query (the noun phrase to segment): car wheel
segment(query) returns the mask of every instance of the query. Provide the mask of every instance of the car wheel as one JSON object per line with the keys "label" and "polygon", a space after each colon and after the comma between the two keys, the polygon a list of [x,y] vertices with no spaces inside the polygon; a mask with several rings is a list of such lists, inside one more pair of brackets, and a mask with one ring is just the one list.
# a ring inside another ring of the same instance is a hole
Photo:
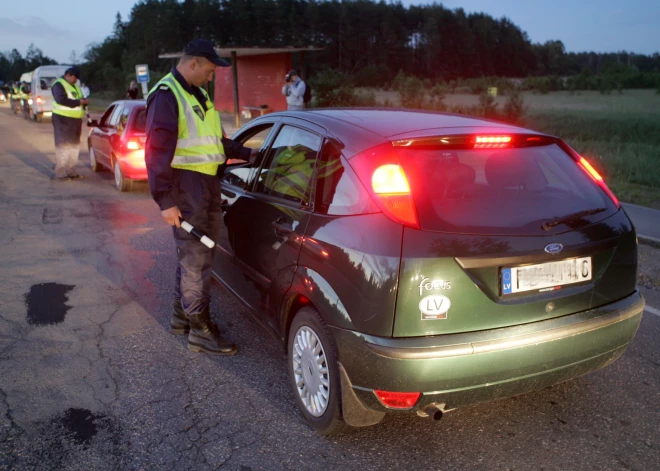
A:
{"label": "car wheel", "polygon": [[121,171],[120,166],[117,160],[115,160],[114,165],[114,174],[116,187],[119,192],[125,192],[131,190],[131,180],[124,177]]}
{"label": "car wheel", "polygon": [[311,307],[303,307],[296,315],[292,323],[288,339],[288,364],[290,381],[297,404],[311,428],[321,435],[325,436],[338,434],[348,428],[342,417],[340,404],[341,386],[339,379],[336,347],[330,333],[317,311]]}
{"label": "car wheel", "polygon": [[97,162],[95,154],[93,147],[89,146],[90,167],[90,169],[94,172],[100,172],[102,169],[99,163]]}

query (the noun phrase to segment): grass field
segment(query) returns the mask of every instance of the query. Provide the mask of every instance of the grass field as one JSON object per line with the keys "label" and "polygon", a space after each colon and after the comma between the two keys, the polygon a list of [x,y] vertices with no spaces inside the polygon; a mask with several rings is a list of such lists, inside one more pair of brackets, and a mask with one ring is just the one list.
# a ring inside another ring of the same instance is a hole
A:
{"label": "grass field", "polygon": [[[618,197],[623,201],[660,209],[660,96],[652,90],[624,90],[622,95],[615,91],[610,95],[603,95],[598,92],[582,92],[574,94],[559,92],[543,95],[528,93],[524,95],[527,110],[523,125],[530,128],[561,137],[595,166]],[[446,105],[475,105],[479,102],[476,95],[447,95],[445,101]],[[374,91],[377,101],[382,104],[387,100],[394,105],[398,105],[398,93],[387,91]],[[500,107],[506,102],[506,97],[497,97],[497,102]]]}

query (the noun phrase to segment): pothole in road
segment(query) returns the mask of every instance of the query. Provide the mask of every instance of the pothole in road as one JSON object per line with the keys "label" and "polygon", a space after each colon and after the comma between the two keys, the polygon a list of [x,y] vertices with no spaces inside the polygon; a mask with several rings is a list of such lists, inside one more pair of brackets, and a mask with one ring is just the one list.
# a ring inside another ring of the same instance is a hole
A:
{"label": "pothole in road", "polygon": [[79,409],[71,408],[66,411],[60,420],[60,423],[71,437],[79,444],[85,445],[89,443],[93,437],[97,434],[97,427],[95,423],[96,419],[103,419],[106,417],[102,415],[94,415],[91,411],[84,409]]}
{"label": "pothole in road", "polygon": [[65,285],[54,283],[34,284],[26,296],[26,303],[28,308],[27,317],[28,324],[33,325],[48,325],[57,324],[63,322],[70,307],[66,305],[68,298],[67,293],[74,289],[75,285]]}

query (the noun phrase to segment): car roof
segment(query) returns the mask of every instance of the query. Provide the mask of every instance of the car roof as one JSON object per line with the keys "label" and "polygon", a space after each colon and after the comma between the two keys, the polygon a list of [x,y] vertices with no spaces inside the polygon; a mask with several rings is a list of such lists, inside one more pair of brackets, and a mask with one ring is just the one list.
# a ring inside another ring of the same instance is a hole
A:
{"label": "car roof", "polygon": [[132,100],[130,99],[128,100],[117,100],[112,103],[109,106],[120,104],[134,106],[146,106],[146,100],[140,99],[136,100]]}
{"label": "car roof", "polygon": [[302,111],[273,113],[277,115],[286,115],[314,122],[322,126],[331,128],[335,131],[346,128],[355,132],[358,128],[386,139],[437,134],[438,132],[449,134],[457,134],[477,132],[503,132],[533,134],[542,134],[535,131],[485,119],[455,114],[416,110],[389,108],[334,108],[332,109],[313,109]]}

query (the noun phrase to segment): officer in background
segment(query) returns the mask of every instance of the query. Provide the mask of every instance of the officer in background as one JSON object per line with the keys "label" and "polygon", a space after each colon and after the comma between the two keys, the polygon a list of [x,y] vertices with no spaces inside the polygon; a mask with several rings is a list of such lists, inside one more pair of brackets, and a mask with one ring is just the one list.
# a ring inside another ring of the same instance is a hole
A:
{"label": "officer in background", "polygon": [[171,332],[180,335],[188,333],[188,350],[216,355],[234,355],[237,351],[236,345],[222,338],[216,324],[211,320],[209,311],[213,256],[214,252],[180,227],[180,217],[213,239],[217,239],[222,221],[220,178],[227,158],[251,161],[259,152],[223,137],[220,117],[202,86],[211,80],[217,66],[225,67],[230,65],[219,57],[210,41],[199,39],[188,43],[177,66],[152,88],[147,99],[147,114],[145,155],[151,194],[160,208],[163,219],[172,226],[177,250],[178,262],[174,292]]}
{"label": "officer in background", "polygon": [[53,97],[52,122],[54,128],[55,150],[56,161],[55,168],[55,179],[59,181],[68,181],[72,179],[82,178],[76,170],[79,154],[82,125],[82,119],[85,113],[83,106],[89,104],[89,99],[84,98],[79,82],[80,70],[76,67],[71,67],[65,71],[64,75],[54,82],[51,89]]}
{"label": "officer in background", "polygon": [[22,82],[20,87],[21,99],[23,115],[24,119],[29,120],[29,111],[31,96],[31,86],[26,82]]}

